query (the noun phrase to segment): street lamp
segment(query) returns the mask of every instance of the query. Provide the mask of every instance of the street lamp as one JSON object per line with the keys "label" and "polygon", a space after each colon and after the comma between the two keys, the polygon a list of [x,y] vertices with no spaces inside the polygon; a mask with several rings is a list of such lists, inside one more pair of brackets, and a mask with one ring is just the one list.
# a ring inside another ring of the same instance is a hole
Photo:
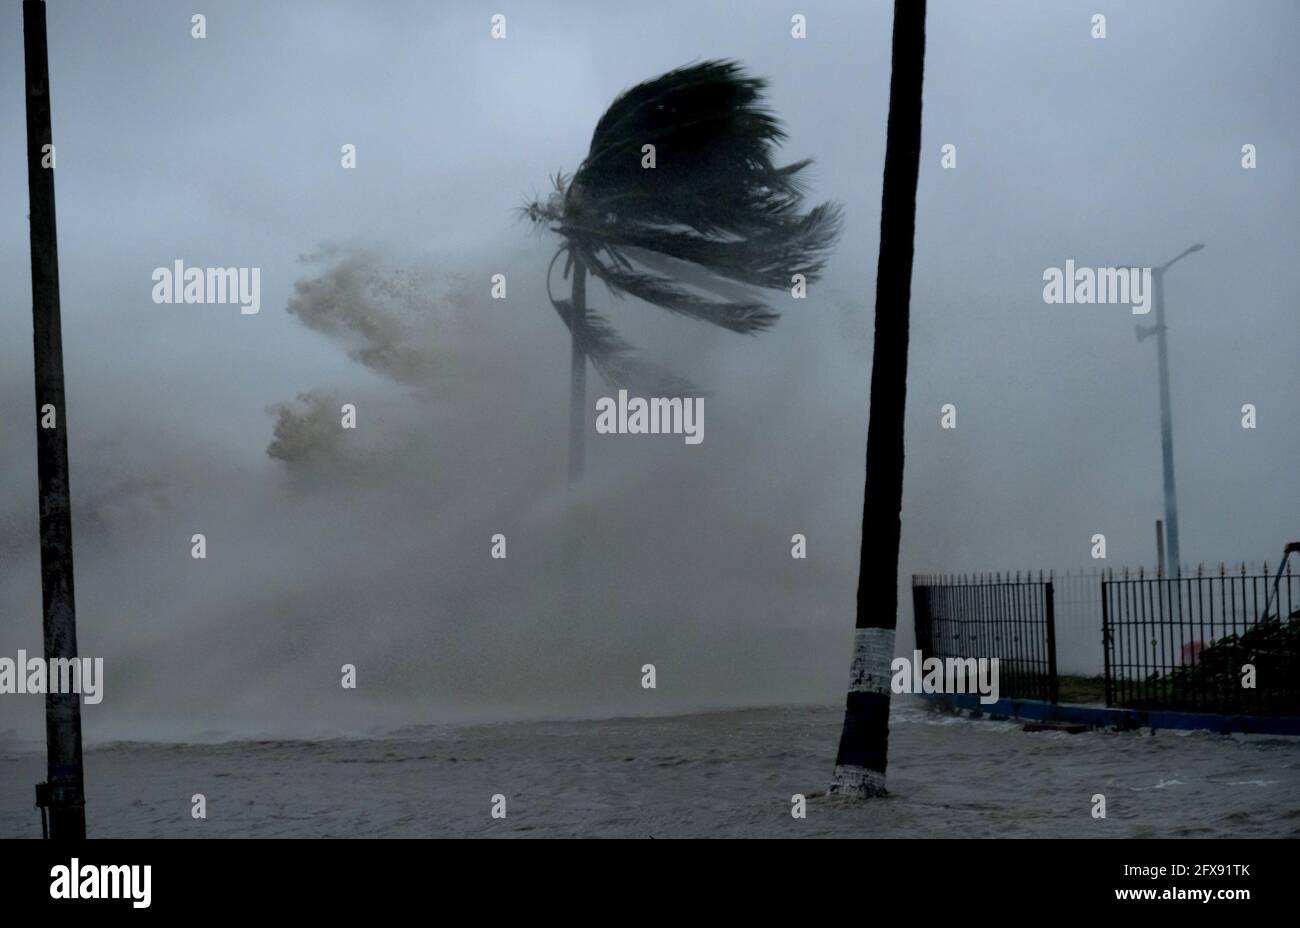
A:
{"label": "street lamp", "polygon": [[1179,260],[1204,248],[1199,242],[1188,248],[1172,259],[1151,270],[1156,313],[1155,325],[1150,327],[1135,326],[1138,342],[1154,334],[1157,338],[1161,419],[1163,478],[1167,561],[1165,567],[1166,576],[1180,576],[1179,536],[1173,456],[1169,377],[1163,289],[1164,273]]}

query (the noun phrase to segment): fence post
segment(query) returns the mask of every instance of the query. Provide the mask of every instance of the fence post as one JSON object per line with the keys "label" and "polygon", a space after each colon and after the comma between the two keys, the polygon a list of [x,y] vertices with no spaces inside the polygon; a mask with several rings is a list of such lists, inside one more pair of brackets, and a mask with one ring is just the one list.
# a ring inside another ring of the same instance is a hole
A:
{"label": "fence post", "polygon": [[1050,579],[1045,587],[1046,623],[1046,638],[1049,666],[1049,696],[1051,704],[1057,704],[1059,695],[1059,683],[1057,667],[1054,603],[1054,584]]}
{"label": "fence post", "polygon": [[922,652],[923,658],[933,652],[932,641],[932,626],[929,607],[926,598],[926,587],[917,584],[914,576],[912,592],[913,597],[914,633],[917,650]]}
{"label": "fence post", "polygon": [[1112,639],[1109,618],[1108,581],[1103,578],[1101,582],[1103,647],[1105,706],[1112,707],[1112,676],[1110,660]]}

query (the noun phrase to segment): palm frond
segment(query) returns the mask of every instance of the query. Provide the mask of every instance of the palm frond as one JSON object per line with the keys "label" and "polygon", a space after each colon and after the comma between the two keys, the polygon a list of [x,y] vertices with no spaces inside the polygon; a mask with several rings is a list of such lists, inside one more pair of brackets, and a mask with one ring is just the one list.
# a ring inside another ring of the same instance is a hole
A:
{"label": "palm frond", "polygon": [[701,320],[738,333],[753,334],[771,326],[780,316],[768,306],[756,300],[744,301],[716,299],[690,291],[664,275],[624,268],[613,262],[603,262],[596,256],[588,254],[583,257],[587,269],[605,284],[613,295],[629,294],[677,314]]}
{"label": "palm frond", "polygon": [[[567,278],[576,259],[615,296],[630,295],[668,311],[740,333],[754,334],[773,326],[779,315],[748,288],[783,289],[791,286],[796,273],[813,282],[821,273],[842,225],[842,207],[829,201],[803,212],[809,158],[778,167],[775,151],[787,133],[764,103],[765,81],[748,75],[737,61],[712,60],[679,68],[631,88],[617,97],[596,124],[588,154],[573,174],[552,176],[553,191],[544,199],[537,195],[519,211],[537,225],[558,232],[564,241],[551,266],[563,255]],[[576,350],[588,356],[604,380],[613,387],[646,394],[699,395],[697,386],[641,359],[598,313],[586,308],[577,327],[572,301],[550,297],[550,268],[546,286],[551,303],[574,336]],[[654,146],[655,166],[642,167],[646,144]]]}
{"label": "palm frond", "polygon": [[825,266],[828,252],[840,232],[843,213],[838,205],[829,203],[818,206],[805,215],[784,220],[769,229],[746,238],[720,239],[690,232],[629,223],[611,222],[601,232],[607,251],[622,251],[627,248],[656,253],[695,264],[715,275],[758,287],[776,289],[789,288],[793,274],[801,274],[810,282],[817,280]]}
{"label": "palm frond", "polygon": [[[560,197],[559,210],[533,209],[538,221],[559,219],[556,229],[584,258],[593,273],[616,294],[630,294],[665,309],[739,332],[759,332],[778,317],[758,300],[717,300],[697,295],[642,260],[649,252],[689,263],[714,276],[760,288],[789,288],[795,273],[816,281],[841,228],[842,209],[828,202],[802,214],[807,159],[780,167],[775,162],[775,146],[787,137],[784,128],[764,104],[765,81],[747,75],[738,63],[719,59],[676,69],[621,93],[597,123],[588,155],[571,177],[556,185]],[[644,145],[655,145],[655,168],[642,167]]]}
{"label": "palm frond", "polygon": [[[604,381],[613,389],[625,389],[639,395],[670,396],[707,396],[698,386],[689,381],[635,356],[635,348],[616,333],[607,321],[597,312],[587,308],[578,339],[578,346],[590,360]],[[572,333],[573,311],[571,300],[552,300],[552,305]]]}
{"label": "palm frond", "polygon": [[[774,220],[796,213],[803,196],[797,177],[808,161],[778,169],[773,162],[773,146],[785,138],[784,128],[762,103],[765,81],[745,75],[739,63],[729,61],[708,61],[672,71],[625,91],[611,105],[596,126],[588,155],[575,173],[572,186],[582,193],[578,206],[599,216],[604,212],[659,224],[680,224],[703,233],[729,232],[744,234],[768,227]],[[655,146],[656,167],[642,168],[643,145]]]}

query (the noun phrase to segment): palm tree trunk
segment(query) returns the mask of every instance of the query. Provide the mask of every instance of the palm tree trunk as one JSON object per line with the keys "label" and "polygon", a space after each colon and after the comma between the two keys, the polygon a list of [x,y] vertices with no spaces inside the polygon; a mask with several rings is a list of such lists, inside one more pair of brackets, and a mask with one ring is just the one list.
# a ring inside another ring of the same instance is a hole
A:
{"label": "palm tree trunk", "polygon": [[[582,477],[584,466],[586,427],[585,402],[586,357],[582,347],[586,315],[586,269],[580,257],[574,254],[571,300],[571,328],[572,344],[571,377],[569,485],[572,489]],[[566,533],[564,579],[564,607],[571,623],[575,623],[582,609],[582,540],[581,510],[575,498],[572,517]],[[561,627],[576,628],[576,623]]]}
{"label": "palm tree trunk", "polygon": [[885,794],[891,666],[898,604],[900,521],[904,463],[904,426],[910,298],[921,130],[925,0],[895,0],[890,99],[884,172],[866,466],[855,641],[844,723],[830,792],[865,799]]}
{"label": "palm tree trunk", "polygon": [[582,477],[585,452],[585,393],[586,357],[581,345],[586,309],[586,269],[580,257],[574,253],[571,301],[572,323],[571,327],[572,345],[571,370],[570,436],[569,482],[572,486]]}

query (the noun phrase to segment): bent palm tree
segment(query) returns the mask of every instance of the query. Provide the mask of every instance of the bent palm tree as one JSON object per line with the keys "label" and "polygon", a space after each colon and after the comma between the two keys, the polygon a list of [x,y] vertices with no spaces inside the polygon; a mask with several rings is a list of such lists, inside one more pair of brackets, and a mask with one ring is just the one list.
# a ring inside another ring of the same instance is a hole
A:
{"label": "bent palm tree", "polygon": [[892,53],[892,71],[883,185],[866,466],[854,653],[844,722],[830,792],[864,799],[884,795],[890,696],[890,678],[896,621],[904,455],[904,426],[911,283],[921,128],[925,0],[895,0]]}
{"label": "bent palm tree", "polygon": [[635,357],[633,348],[585,303],[588,272],[617,297],[631,295],[666,310],[740,333],[754,334],[772,325],[779,315],[757,297],[754,288],[788,288],[796,274],[815,281],[840,228],[841,207],[827,202],[803,214],[803,174],[810,158],[779,168],[774,161],[774,145],[787,137],[778,120],[763,105],[764,80],[747,76],[736,61],[708,61],[668,72],[620,94],[597,123],[588,155],[571,177],[556,174],[551,195],[521,208],[526,218],[559,234],[563,241],[552,262],[565,255],[564,276],[572,275],[571,299],[550,301],[571,332],[570,481],[582,475],[586,358],[612,387],[668,396],[694,392],[695,386]]}

